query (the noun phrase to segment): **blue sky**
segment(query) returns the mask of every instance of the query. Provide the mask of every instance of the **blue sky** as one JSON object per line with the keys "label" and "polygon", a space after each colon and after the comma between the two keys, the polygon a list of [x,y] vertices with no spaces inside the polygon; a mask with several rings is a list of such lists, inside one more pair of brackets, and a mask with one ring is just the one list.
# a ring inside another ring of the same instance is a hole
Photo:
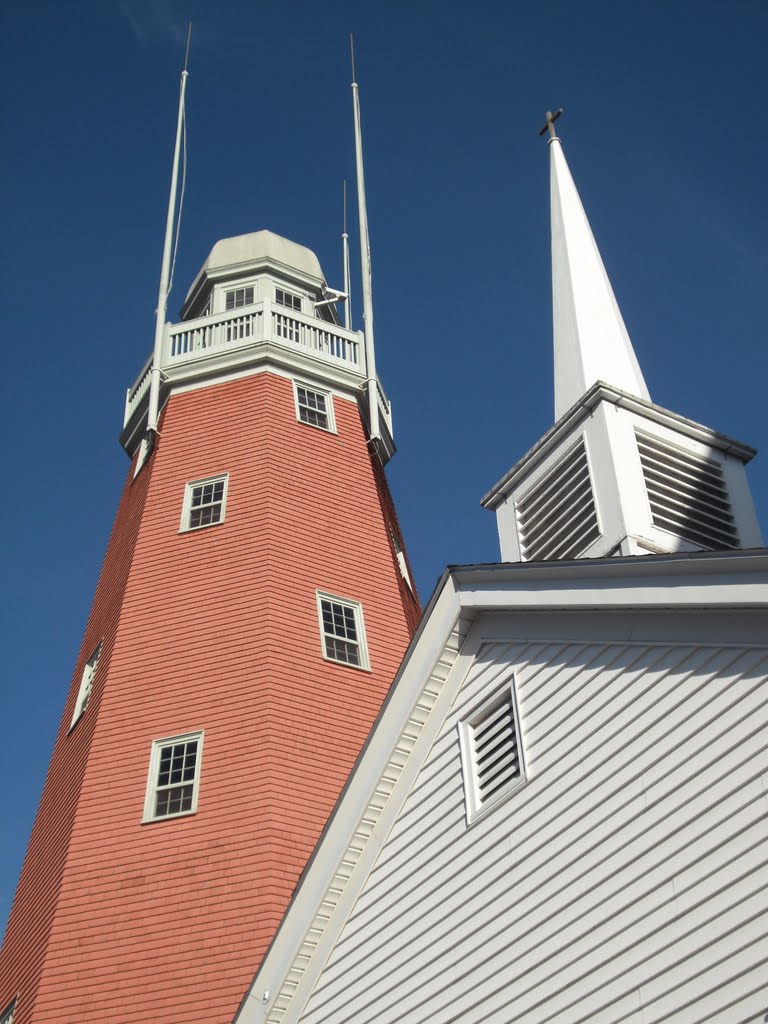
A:
{"label": "blue sky", "polygon": [[427,599],[444,565],[497,560],[495,521],[478,500],[553,422],[547,150],[537,133],[548,107],[564,106],[560,134],[654,401],[764,450],[749,469],[764,532],[768,533],[768,431],[766,427],[766,132],[762,123],[768,7],[762,2],[488,2],[295,3],[183,0],[71,0],[68,4],[30,1],[2,14],[2,304],[5,464],[4,539],[6,684],[2,689],[0,922],[11,901],[127,464],[117,441],[125,394],[151,347],[185,21],[194,22],[188,93],[189,173],[171,317],[216,239],[268,227],[316,250],[330,284],[341,287],[341,182],[354,177],[347,35],[354,30],[364,126],[379,371],[393,403],[398,452],[388,471],[421,594]]}

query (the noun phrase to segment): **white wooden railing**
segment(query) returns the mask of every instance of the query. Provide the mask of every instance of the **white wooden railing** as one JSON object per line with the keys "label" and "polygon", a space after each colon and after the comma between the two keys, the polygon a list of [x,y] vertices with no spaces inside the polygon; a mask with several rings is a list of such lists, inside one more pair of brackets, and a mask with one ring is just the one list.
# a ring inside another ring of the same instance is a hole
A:
{"label": "white wooden railing", "polygon": [[354,333],[294,311],[288,311],[266,299],[251,306],[169,326],[163,364],[171,365],[223,351],[245,347],[265,340],[290,347],[298,346],[320,354],[334,361],[339,361],[363,372],[363,354],[359,336]]}
{"label": "white wooden railing", "polygon": [[[288,348],[302,348],[319,355],[323,359],[365,373],[365,361],[361,335],[278,305],[268,298],[258,303],[235,310],[166,326],[161,369],[178,366],[264,342],[268,342]],[[151,356],[127,394],[124,423],[126,426],[148,392],[151,367]],[[391,408],[383,391],[378,384],[380,411],[391,432]]]}
{"label": "white wooden railing", "polygon": [[152,359],[152,353],[148,359],[138,376],[132,387],[127,390],[124,419],[124,426],[127,425],[133,414],[149,390],[151,373]]}

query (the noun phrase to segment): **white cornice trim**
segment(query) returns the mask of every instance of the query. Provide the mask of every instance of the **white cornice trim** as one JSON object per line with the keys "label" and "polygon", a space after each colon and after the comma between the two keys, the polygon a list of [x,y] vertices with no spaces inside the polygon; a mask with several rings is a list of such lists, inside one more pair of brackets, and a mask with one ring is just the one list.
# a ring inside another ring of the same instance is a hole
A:
{"label": "white cornice trim", "polygon": [[550,429],[481,499],[481,506],[494,510],[539,462],[550,452],[581,422],[589,416],[600,403],[606,402],[629,411],[674,430],[683,435],[740,459],[745,463],[751,460],[756,453],[755,449],[712,429],[648,401],[630,394],[602,381],[597,381],[574,406],[569,409]]}

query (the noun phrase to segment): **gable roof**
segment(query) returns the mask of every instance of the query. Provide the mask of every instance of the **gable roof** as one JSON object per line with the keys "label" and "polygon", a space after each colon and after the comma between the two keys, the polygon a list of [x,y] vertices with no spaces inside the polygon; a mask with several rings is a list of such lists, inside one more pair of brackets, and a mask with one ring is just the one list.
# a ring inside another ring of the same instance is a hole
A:
{"label": "gable roof", "polygon": [[635,611],[768,610],[768,550],[743,551],[568,562],[450,567],[441,579],[367,743],[300,882],[293,901],[241,1007],[237,1024],[286,1024],[297,1021],[420,768],[448,712],[477,647],[477,638],[468,636],[476,617],[492,612]]}

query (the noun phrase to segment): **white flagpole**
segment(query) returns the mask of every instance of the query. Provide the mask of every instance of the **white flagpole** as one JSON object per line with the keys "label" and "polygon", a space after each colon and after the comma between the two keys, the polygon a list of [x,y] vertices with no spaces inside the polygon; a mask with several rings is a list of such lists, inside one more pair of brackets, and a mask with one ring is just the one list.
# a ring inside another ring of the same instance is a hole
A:
{"label": "white flagpole", "polygon": [[150,383],[147,431],[156,434],[158,419],[162,353],[169,287],[174,221],[177,199],[179,160],[185,113],[184,107],[186,83],[188,76],[187,68],[191,30],[191,22],[189,26],[184,68],[181,75],[177,125],[171,182],[157,305],[153,356]]}
{"label": "white flagpole", "polygon": [[351,330],[352,313],[351,312],[351,284],[349,260],[349,247],[347,226],[346,180],[344,180],[343,187],[343,232],[342,236],[343,246],[343,274],[344,288],[346,295],[346,300],[344,304],[344,325],[347,330]]}
{"label": "white flagpole", "polygon": [[364,329],[369,407],[369,418],[370,436],[372,440],[380,440],[377,389],[378,391],[374,349],[371,258],[366,206],[358,87],[355,77],[353,40],[350,35],[352,62],[352,80],[358,201]]}

